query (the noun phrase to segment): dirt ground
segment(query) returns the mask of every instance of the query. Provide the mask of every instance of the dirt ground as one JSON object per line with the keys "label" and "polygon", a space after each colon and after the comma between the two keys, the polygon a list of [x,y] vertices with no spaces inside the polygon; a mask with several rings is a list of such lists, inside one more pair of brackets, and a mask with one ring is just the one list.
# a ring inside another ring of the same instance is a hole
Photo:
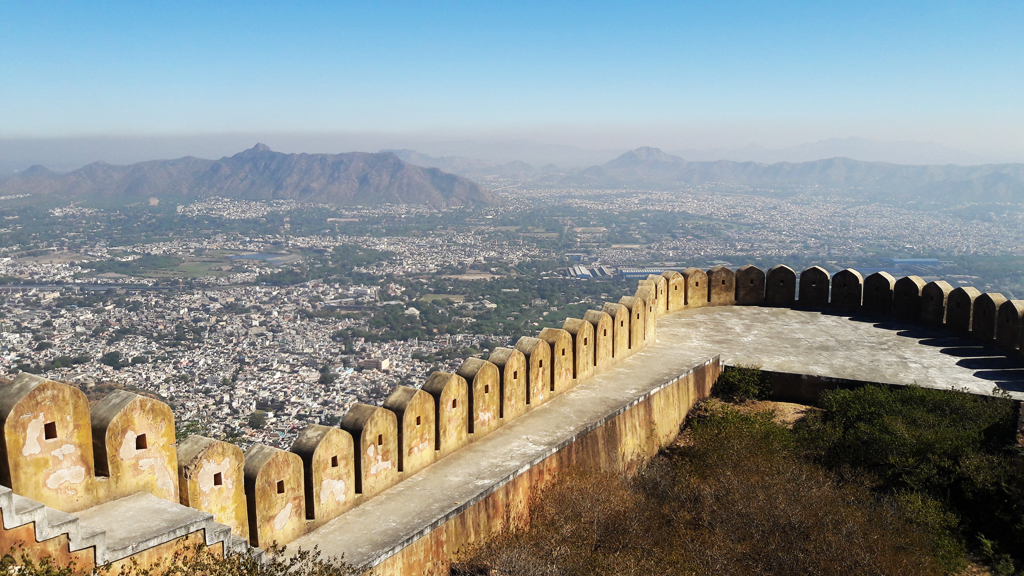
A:
{"label": "dirt ground", "polygon": [[981,564],[972,561],[966,569],[957,576],[994,576],[994,573],[987,567]]}
{"label": "dirt ground", "polygon": [[741,403],[731,403],[711,398],[695,408],[694,416],[698,417],[702,414],[712,413],[726,406],[742,413],[754,413],[774,411],[773,421],[790,429],[797,422],[804,418],[808,413],[822,409],[811,406],[785,402],[749,400]]}

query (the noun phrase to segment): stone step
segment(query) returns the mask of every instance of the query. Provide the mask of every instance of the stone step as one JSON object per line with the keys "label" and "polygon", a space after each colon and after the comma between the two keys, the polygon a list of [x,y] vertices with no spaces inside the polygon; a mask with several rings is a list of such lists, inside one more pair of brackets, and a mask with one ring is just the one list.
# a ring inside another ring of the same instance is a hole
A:
{"label": "stone step", "polygon": [[70,552],[94,547],[96,564],[101,565],[126,558],[139,552],[202,530],[206,546],[222,543],[225,555],[256,553],[262,559],[262,551],[251,549],[247,540],[231,533],[229,526],[214,522],[213,515],[158,498],[148,493],[139,493],[72,514],[47,507],[36,501],[14,494],[10,488],[0,486],[0,509],[5,530],[33,523],[37,541],[43,541],[67,534]]}

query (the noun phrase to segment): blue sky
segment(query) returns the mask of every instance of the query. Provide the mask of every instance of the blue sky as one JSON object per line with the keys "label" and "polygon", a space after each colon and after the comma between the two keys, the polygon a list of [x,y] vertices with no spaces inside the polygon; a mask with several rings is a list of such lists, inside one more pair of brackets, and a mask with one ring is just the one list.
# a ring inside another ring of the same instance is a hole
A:
{"label": "blue sky", "polygon": [[1024,149],[1024,2],[644,2],[434,2],[45,2],[0,1],[0,138],[90,135],[212,134],[230,132],[345,132],[444,135],[448,137],[519,137],[584,145],[787,145],[820,138],[858,136],[886,140],[932,141],[966,149]]}

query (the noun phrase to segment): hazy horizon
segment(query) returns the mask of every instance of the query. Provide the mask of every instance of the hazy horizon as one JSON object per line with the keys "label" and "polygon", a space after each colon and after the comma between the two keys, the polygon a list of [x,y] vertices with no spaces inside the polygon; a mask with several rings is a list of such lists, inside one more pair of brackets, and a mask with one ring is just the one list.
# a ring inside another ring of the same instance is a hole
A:
{"label": "hazy horizon", "polygon": [[891,159],[937,156],[967,163],[1024,161],[1024,112],[1018,102],[1024,87],[1024,41],[1015,29],[1024,18],[1024,5],[1007,1],[972,5],[944,2],[818,4],[708,3],[522,3],[454,4],[442,8],[411,4],[324,5],[313,2],[256,5],[228,2],[201,5],[109,2],[100,4],[0,4],[0,133],[2,161],[8,172],[31,156],[62,169],[95,161],[122,162],[190,155],[218,157],[263,141],[282,151],[337,152],[405,147],[428,154],[583,165],[640,146],[654,146],[672,153],[712,151],[739,159],[747,147],[784,150],[831,139],[859,138],[888,144]]}
{"label": "hazy horizon", "polygon": [[[480,140],[433,141],[381,135],[223,134],[186,136],[98,137],[20,139],[0,139],[0,175],[16,173],[38,164],[58,173],[70,172],[94,162],[123,165],[153,160],[175,159],[188,156],[210,159],[231,156],[258,143],[267,144],[273,150],[286,153],[317,153],[369,152],[406,149],[436,157],[451,156],[482,160],[499,164],[521,161],[537,167],[550,164],[563,168],[577,168],[601,164],[640,146],[600,149],[525,140],[492,141]],[[809,142],[785,148],[770,148],[751,143],[742,147],[661,149],[690,161],[751,161],[763,163],[804,162],[836,157],[845,157],[863,161],[918,165],[1017,163],[1021,161],[1011,157],[974,154],[931,143],[909,142],[884,142],[848,137]]]}

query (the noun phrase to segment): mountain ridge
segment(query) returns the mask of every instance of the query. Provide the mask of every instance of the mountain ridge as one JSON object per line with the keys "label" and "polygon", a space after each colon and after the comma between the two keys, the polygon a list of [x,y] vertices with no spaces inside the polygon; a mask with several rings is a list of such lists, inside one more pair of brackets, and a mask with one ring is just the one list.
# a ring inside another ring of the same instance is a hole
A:
{"label": "mountain ridge", "polygon": [[218,160],[207,160],[189,156],[170,160],[154,160],[122,166],[96,162],[59,176],[37,165],[0,182],[0,195],[19,194],[50,194],[81,198],[129,199],[174,195],[199,197],[214,196],[252,200],[284,199],[337,205],[420,204],[436,207],[456,205],[488,205],[498,202],[495,196],[472,181],[434,168],[426,168],[406,163],[393,154],[356,152],[337,154],[286,154],[273,151],[261,142],[252,148]]}
{"label": "mountain ridge", "polygon": [[672,187],[680,185],[705,185],[740,186],[756,188],[811,186],[853,189],[861,189],[869,196],[893,194],[901,198],[920,198],[953,200],[976,199],[983,195],[987,201],[1024,201],[1024,164],[993,164],[974,166],[942,165],[923,166],[861,161],[838,157],[799,163],[780,162],[770,164],[721,160],[702,162],[693,162],[653,149],[643,148],[628,152],[607,163],[562,177],[558,184],[613,187],[622,186]]}
{"label": "mountain ridge", "polygon": [[835,157],[803,162],[781,162],[769,163],[730,160],[690,161],[654,147],[642,147],[625,152],[605,163],[578,169],[560,170],[552,166],[537,168],[520,163],[514,174],[506,169],[509,165],[488,165],[483,169],[471,159],[455,157],[435,158],[404,150],[410,162],[425,161],[463,167],[462,174],[471,177],[520,179],[524,184],[541,187],[633,188],[638,189],[667,190],[696,186],[723,191],[737,191],[766,196],[790,195],[799,192],[814,194],[835,194],[881,201],[1007,202],[1024,203],[1024,164],[940,165],[909,165],[886,162],[870,162],[841,157]]}

